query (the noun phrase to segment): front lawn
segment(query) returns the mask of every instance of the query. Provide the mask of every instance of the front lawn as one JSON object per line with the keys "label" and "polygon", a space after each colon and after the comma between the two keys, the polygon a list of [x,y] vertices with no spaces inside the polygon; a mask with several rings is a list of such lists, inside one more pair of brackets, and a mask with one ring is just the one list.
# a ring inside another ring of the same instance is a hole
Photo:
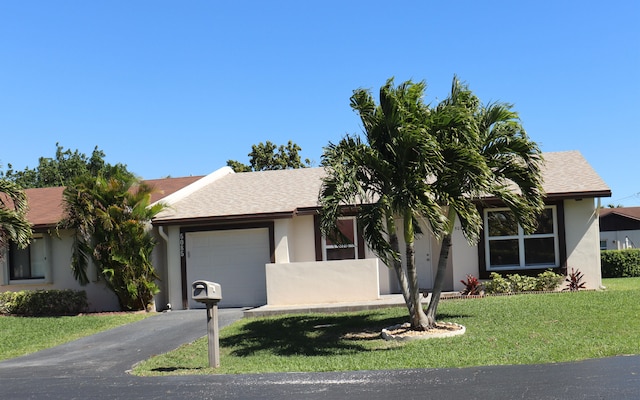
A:
{"label": "front lawn", "polygon": [[117,313],[115,314],[87,315],[56,317],[24,317],[0,316],[0,360],[16,357],[61,344],[86,336],[145,318],[149,314],[143,313]]}
{"label": "front lawn", "polygon": [[607,291],[587,291],[575,293],[533,294],[442,301],[439,308],[439,320],[460,323],[468,329],[463,336],[400,343],[385,341],[379,335],[381,329],[407,320],[406,308],[392,308],[381,310],[327,315],[317,314],[292,315],[254,319],[245,319],[222,329],[220,337],[221,367],[215,370],[208,367],[206,337],[166,354],[155,357],[138,365],[134,372],[139,375],[237,373],[362,370],[421,368],[450,368],[487,365],[549,363],[640,353],[640,278],[603,279]]}

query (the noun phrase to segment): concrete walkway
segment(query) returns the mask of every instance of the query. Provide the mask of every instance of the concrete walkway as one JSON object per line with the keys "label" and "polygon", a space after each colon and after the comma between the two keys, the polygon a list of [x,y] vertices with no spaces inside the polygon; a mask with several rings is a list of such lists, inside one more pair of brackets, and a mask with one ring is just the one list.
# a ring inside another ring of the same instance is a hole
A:
{"label": "concrete walkway", "polygon": [[[244,311],[244,318],[269,316],[273,315],[307,313],[319,313],[346,312],[377,309],[398,306],[405,306],[403,296],[399,294],[381,295],[379,299],[366,301],[342,303],[331,303],[303,305],[279,306],[274,306],[266,305],[250,309]],[[428,304],[429,297],[421,299],[423,303]]]}

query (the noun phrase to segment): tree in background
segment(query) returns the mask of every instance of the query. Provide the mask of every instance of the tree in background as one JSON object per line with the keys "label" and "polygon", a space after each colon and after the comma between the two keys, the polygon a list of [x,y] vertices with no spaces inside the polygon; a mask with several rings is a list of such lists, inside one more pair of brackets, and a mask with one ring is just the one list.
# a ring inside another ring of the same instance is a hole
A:
{"label": "tree in background", "polygon": [[23,190],[15,183],[5,180],[0,179],[0,261],[4,255],[6,249],[10,242],[14,243],[20,248],[26,248],[30,243],[32,236],[32,231],[31,226],[27,220],[26,216],[28,209],[27,198]]}
{"label": "tree in background", "polygon": [[[39,157],[38,167],[31,169],[27,167],[21,171],[15,171],[9,162],[7,172],[0,172],[0,177],[13,182],[24,188],[56,187],[61,186],[68,186],[78,177],[87,174],[93,176],[97,176],[100,172],[104,175],[109,173],[112,169],[112,166],[104,161],[105,153],[96,146],[93,151],[90,157],[76,150],[65,149],[56,142],[56,149],[55,158]],[[119,172],[126,171],[126,166],[121,164],[117,164]]]}
{"label": "tree in background", "polygon": [[153,297],[159,290],[156,281],[158,277],[151,262],[151,255],[156,242],[149,228],[150,220],[165,207],[161,204],[150,205],[152,188],[134,178],[126,170],[116,166],[99,173],[97,177],[87,174],[79,177],[64,190],[65,209],[67,217],[58,225],[60,229],[74,229],[73,253],[71,266],[75,278],[83,285],[89,282],[87,271],[89,259],[93,260],[98,269],[98,275],[116,295],[123,310],[144,310],[152,301]]}
{"label": "tree in background", "polygon": [[[482,219],[474,202],[481,196],[491,194],[504,201],[524,228],[529,229],[535,225],[535,217],[543,207],[540,171],[540,150],[527,137],[510,107],[501,104],[482,106],[476,97],[454,77],[451,95],[433,108],[423,103],[425,84],[408,81],[395,87],[391,78],[380,90],[378,105],[368,90],[357,89],[351,97],[351,106],[359,115],[364,126],[365,143],[356,136],[346,136],[336,145],[330,144],[325,150],[322,163],[327,170],[319,198],[322,207],[321,228],[326,236],[336,236],[338,219],[345,205],[356,205],[358,223],[369,246],[382,260],[394,270],[408,308],[412,328],[418,330],[431,329],[435,324],[436,310],[443,284],[454,221],[458,216],[463,232],[470,243],[476,242],[482,225]],[[425,314],[421,304],[415,260],[415,237],[421,234],[420,220],[426,221],[434,235],[443,241],[431,302]],[[398,242],[398,234],[403,234],[405,245],[405,265],[404,269]],[[522,194],[516,194],[511,185],[517,185]],[[402,228],[395,227],[398,220],[402,220]]]}
{"label": "tree in background", "polygon": [[299,154],[301,148],[290,140],[286,146],[282,145],[278,146],[269,141],[263,144],[262,142],[257,145],[252,145],[252,150],[248,155],[250,158],[250,166],[234,160],[228,160],[226,165],[232,168],[236,172],[249,172],[254,171],[277,170],[303,168],[308,167],[312,164],[309,159],[302,160]]}

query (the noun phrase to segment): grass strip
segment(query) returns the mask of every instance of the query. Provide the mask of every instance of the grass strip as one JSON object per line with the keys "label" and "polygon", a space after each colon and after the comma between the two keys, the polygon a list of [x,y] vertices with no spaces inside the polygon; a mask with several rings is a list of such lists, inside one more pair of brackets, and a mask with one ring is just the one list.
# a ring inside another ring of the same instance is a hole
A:
{"label": "grass strip", "polygon": [[139,375],[188,374],[221,374],[283,372],[305,372],[424,368],[452,368],[487,365],[553,363],[640,353],[640,278],[604,279],[605,291],[564,292],[551,294],[504,296],[443,301],[439,308],[439,320],[459,323],[466,327],[466,333],[458,337],[401,342],[387,341],[380,338],[380,329],[407,321],[407,310],[401,307],[372,311],[336,314],[304,314],[242,320],[223,329],[220,337],[221,367],[215,370],[208,367],[207,340],[203,338],[169,353],[157,356],[138,365],[134,372]]}
{"label": "grass strip", "polygon": [[122,325],[141,320],[149,315],[145,313],[116,313],[114,314],[88,314],[75,316],[53,317],[26,317],[0,316],[0,360],[17,357],[61,344]]}

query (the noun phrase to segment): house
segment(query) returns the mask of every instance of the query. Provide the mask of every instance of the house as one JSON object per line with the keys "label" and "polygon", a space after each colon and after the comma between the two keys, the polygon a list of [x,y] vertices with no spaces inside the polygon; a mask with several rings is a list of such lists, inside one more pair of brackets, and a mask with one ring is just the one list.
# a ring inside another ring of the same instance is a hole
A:
{"label": "house", "polygon": [[[25,189],[29,205],[27,218],[32,225],[34,236],[32,242],[27,249],[19,249],[15,246],[10,246],[7,252],[0,262],[0,292],[45,289],[63,289],[86,290],[90,309],[94,311],[111,311],[119,309],[117,298],[97,277],[95,266],[89,265],[88,276],[93,277],[88,285],[82,287],[74,278],[70,269],[73,241],[72,232],[67,230],[57,231],[55,226],[64,217],[63,196],[64,187]],[[165,199],[176,192],[184,190],[202,178],[201,176],[192,177],[160,179],[145,181],[155,189],[150,201],[155,202]]]}
{"label": "house", "polygon": [[620,207],[618,208],[604,208],[600,210],[600,218],[599,222],[600,234],[600,248],[603,250],[619,250],[640,247],[640,207]]}
{"label": "house", "polygon": [[[203,279],[220,283],[222,287],[222,306],[290,305],[379,299],[380,295],[399,292],[393,273],[365,245],[353,216],[340,221],[342,231],[352,240],[348,246],[336,246],[321,235],[318,222],[318,197],[324,172],[323,168],[237,173],[225,167],[208,176],[196,191],[176,193],[172,200],[172,207],[158,215],[152,222],[161,240],[158,269],[162,276],[162,297],[157,303],[170,302],[174,308],[193,308],[203,306],[190,299],[191,282]],[[514,223],[509,211],[490,197],[477,202],[484,217],[483,235],[479,243],[470,245],[462,234],[459,223],[455,225],[445,286],[447,290],[461,290],[460,280],[469,274],[488,279],[490,272],[536,274],[550,268],[564,274],[569,267],[583,271],[588,288],[599,288],[601,284],[599,249],[598,212],[601,198],[611,196],[610,189],[578,151],[546,153],[543,172],[546,207],[540,218],[539,229],[528,236]],[[426,234],[416,241],[416,261],[421,287],[428,290],[432,287],[440,244],[432,235]]]}
{"label": "house", "polygon": [[[225,167],[203,177],[173,178],[147,181],[159,190],[153,201],[161,201],[169,207],[154,218],[152,228],[158,242],[153,255],[153,263],[159,276],[160,293],[154,298],[159,311],[169,303],[176,309],[204,307],[191,299],[191,284],[197,280],[215,281],[223,286],[220,307],[274,305],[293,305],[374,300],[385,294],[400,293],[393,271],[385,266],[366,245],[353,216],[347,216],[340,220],[340,230],[352,240],[347,246],[337,246],[320,234],[318,196],[325,171],[321,168],[236,173]],[[445,284],[445,290],[461,290],[460,280],[468,274],[488,279],[490,272],[536,274],[549,268],[564,273],[569,266],[583,271],[588,288],[599,288],[601,284],[599,249],[598,212],[601,198],[611,196],[611,191],[578,151],[544,153],[545,163],[543,174],[547,205],[536,233],[527,236],[514,224],[509,211],[490,197],[477,202],[484,217],[483,235],[478,244],[468,244],[461,232],[459,222],[455,225]],[[28,219],[34,226],[35,239],[28,250],[11,249],[0,265],[0,291],[31,289],[86,289],[92,310],[117,310],[117,298],[95,277],[88,286],[80,286],[71,275],[72,232],[64,231],[56,235],[55,226],[63,216],[62,188],[27,189],[30,208]],[[432,235],[426,234],[416,240],[416,259],[420,288],[432,289],[440,244]],[[98,277],[94,266],[89,276]]]}

